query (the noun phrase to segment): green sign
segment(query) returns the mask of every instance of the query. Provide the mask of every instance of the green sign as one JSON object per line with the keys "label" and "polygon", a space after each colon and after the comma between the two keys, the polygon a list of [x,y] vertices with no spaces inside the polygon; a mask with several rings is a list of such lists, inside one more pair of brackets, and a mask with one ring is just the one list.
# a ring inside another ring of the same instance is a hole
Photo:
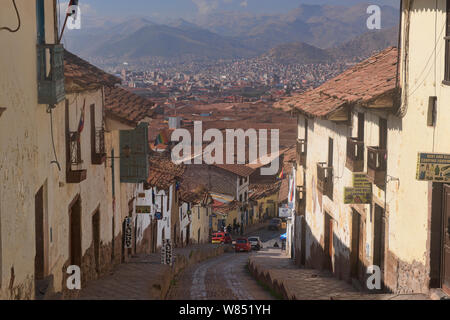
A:
{"label": "green sign", "polygon": [[418,156],[417,168],[416,179],[420,181],[446,182],[450,182],[450,154],[437,154],[423,153],[419,153]]}
{"label": "green sign", "polygon": [[353,174],[353,187],[344,187],[344,204],[370,204],[372,199],[372,184],[367,178],[366,174]]}

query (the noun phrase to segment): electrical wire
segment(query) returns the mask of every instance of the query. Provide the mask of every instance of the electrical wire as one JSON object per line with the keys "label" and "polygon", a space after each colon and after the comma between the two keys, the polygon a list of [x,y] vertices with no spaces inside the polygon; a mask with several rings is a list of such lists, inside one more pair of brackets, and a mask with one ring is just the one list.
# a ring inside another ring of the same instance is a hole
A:
{"label": "electrical wire", "polygon": [[18,21],[18,25],[16,29],[12,29],[8,27],[0,27],[0,31],[5,30],[10,32],[13,33],[18,32],[21,27],[21,20],[19,12],[17,7],[16,2],[15,0],[12,0],[12,2],[14,6],[17,16]]}
{"label": "electrical wire", "polygon": [[49,105],[46,112],[50,114],[50,124],[51,134],[52,144],[55,160],[51,161],[52,164],[56,164],[57,166],[59,171],[61,171],[61,167],[57,157],[57,155],[54,141],[53,124],[53,116],[52,111],[53,109],[51,105]]}

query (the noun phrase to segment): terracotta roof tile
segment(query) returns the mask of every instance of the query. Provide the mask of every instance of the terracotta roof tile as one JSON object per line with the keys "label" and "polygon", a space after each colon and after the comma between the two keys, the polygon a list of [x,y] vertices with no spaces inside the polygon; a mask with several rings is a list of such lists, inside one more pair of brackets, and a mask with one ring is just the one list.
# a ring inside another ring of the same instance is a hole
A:
{"label": "terracotta roof tile", "polygon": [[280,188],[281,182],[282,181],[277,181],[279,182],[268,184],[253,184],[249,186],[249,199],[252,200],[258,200],[272,195],[278,192]]}
{"label": "terracotta roof tile", "polygon": [[347,105],[356,104],[365,105],[378,98],[395,92],[398,50],[394,47],[390,47],[366,60],[347,70],[335,78],[312,90],[284,99],[273,106],[287,111],[292,109],[296,109],[310,116],[317,117],[323,117]]}
{"label": "terracotta roof tile", "polygon": [[222,169],[237,175],[241,177],[246,177],[250,175],[254,172],[254,169],[246,165],[236,164],[214,164],[214,166],[215,166]]}
{"label": "terracotta roof tile", "polygon": [[64,55],[64,64],[65,86],[66,93],[82,92],[80,91],[100,89],[103,86],[110,87],[114,87],[114,85],[121,82],[121,80],[113,75],[109,74],[77,56],[65,50]]}
{"label": "terracotta roof tile", "polygon": [[153,116],[153,110],[154,102],[130,92],[128,90],[118,87],[105,87],[105,102],[106,114],[122,122],[133,125],[137,125],[138,122],[148,117]]}
{"label": "terracotta roof tile", "polygon": [[155,186],[161,190],[166,190],[174,183],[181,180],[185,169],[185,165],[177,165],[173,163],[170,159],[156,155],[149,158],[149,163],[150,167],[147,182],[150,186]]}

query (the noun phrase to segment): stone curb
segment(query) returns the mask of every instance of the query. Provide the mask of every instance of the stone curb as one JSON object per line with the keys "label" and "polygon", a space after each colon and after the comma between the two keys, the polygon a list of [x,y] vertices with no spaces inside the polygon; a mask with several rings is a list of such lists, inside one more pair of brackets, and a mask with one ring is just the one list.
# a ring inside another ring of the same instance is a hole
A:
{"label": "stone curb", "polygon": [[175,278],[179,274],[186,268],[190,266],[214,257],[221,255],[229,249],[225,246],[217,246],[215,247],[208,247],[192,248],[188,254],[184,253],[178,253],[175,258],[172,267],[167,266],[161,276],[160,280],[156,283],[150,285],[150,295],[151,299],[157,300],[161,300],[165,299],[171,287],[171,283]]}

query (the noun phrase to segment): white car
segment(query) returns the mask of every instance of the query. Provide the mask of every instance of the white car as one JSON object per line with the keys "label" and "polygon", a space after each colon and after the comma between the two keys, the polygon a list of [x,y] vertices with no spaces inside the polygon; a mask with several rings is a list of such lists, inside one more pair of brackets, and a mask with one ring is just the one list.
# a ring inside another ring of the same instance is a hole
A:
{"label": "white car", "polygon": [[252,249],[259,250],[263,248],[263,245],[259,237],[255,236],[250,236],[252,237],[248,237],[249,242],[250,242]]}

